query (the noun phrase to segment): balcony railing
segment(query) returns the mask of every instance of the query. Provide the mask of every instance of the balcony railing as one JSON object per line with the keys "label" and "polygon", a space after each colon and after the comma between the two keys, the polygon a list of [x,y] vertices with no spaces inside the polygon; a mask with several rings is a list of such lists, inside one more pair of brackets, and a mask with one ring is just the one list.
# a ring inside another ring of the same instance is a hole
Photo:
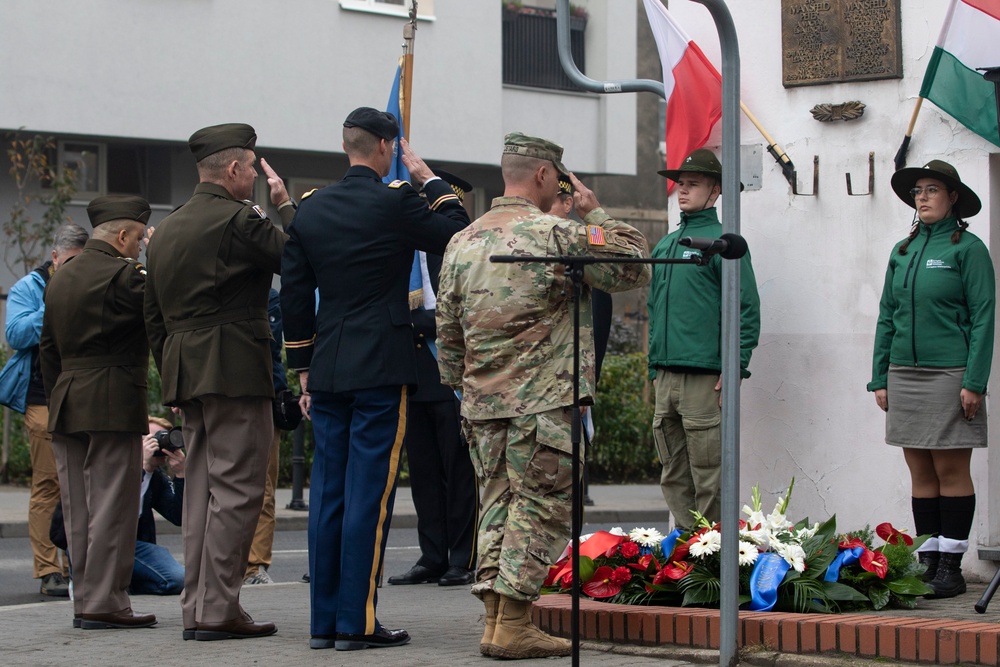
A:
{"label": "balcony railing", "polygon": [[[575,91],[581,90],[571,82],[563,71],[559,61],[557,46],[556,20],[554,11],[534,8],[524,8],[519,11],[504,11],[503,33],[503,83],[508,84],[560,90]],[[585,73],[584,33],[587,19],[573,16],[571,20],[571,53],[580,71]]]}

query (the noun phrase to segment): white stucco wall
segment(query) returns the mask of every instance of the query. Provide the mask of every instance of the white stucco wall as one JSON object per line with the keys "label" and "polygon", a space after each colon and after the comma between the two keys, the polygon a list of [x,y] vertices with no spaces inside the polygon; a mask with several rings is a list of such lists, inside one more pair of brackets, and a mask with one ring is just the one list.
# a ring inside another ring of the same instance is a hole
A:
{"label": "white stucco wall", "polygon": [[[185,141],[197,127],[235,120],[255,125],[261,147],[340,152],[341,121],[353,108],[364,105],[385,108],[395,61],[401,53],[403,18],[342,9],[338,0],[302,0],[288,6],[266,0],[210,0],[124,3],[113,0],[31,2],[27,0],[5,0],[0,6],[0,126],[56,133]],[[561,115],[563,141],[572,146],[574,168],[586,173],[635,173],[635,101],[629,96],[597,101],[585,96],[505,90],[501,80],[501,4],[495,0],[434,0],[435,20],[418,22],[411,131],[417,151],[435,160],[498,165],[503,134],[531,118]],[[607,0],[588,0],[592,17],[587,49],[589,71],[618,78],[635,77],[635,4],[623,2],[612,11]]]}
{"label": "white stucco wall", "polygon": [[[753,376],[742,384],[742,419],[741,498],[749,498],[750,487],[758,482],[771,493],[782,490],[793,475],[797,480],[790,513],[819,521],[836,512],[839,527],[844,530],[887,521],[911,528],[909,476],[899,449],[884,444],[884,416],[864,387],[870,378],[873,335],[886,264],[892,246],[907,234],[914,212],[895,197],[889,186],[893,157],[903,136],[948,3],[937,0],[908,0],[902,3],[903,79],[784,89],[781,84],[780,2],[728,2],[740,38],[742,98],[799,168],[800,189],[811,193],[813,155],[820,156],[819,196],[795,197],[774,161],[765,154],[762,190],[742,194],[742,231],[749,241],[762,302],[762,336],[750,366]],[[989,185],[997,182],[997,162],[990,171],[990,154],[1000,151],[925,101],[911,144],[908,165],[918,166],[935,157],[952,163],[984,202],[983,212],[970,220],[972,231],[993,247],[999,242],[1000,203]],[[1000,543],[1000,531],[989,526],[1000,522],[1000,509],[991,513],[989,458],[985,449],[974,452],[972,465],[978,504],[967,567],[979,576],[992,576],[994,567],[975,558],[975,546]],[[721,71],[718,39],[711,18],[704,6],[684,0],[670,1],[670,10]],[[851,122],[819,123],[808,112],[815,103],[838,103],[858,99],[867,105],[863,118]],[[856,191],[866,191],[868,151],[875,151],[875,191],[871,197],[848,197],[844,174],[850,171]],[[741,128],[742,144],[767,144],[744,117]],[[1000,406],[992,405],[991,433],[1000,433]],[[677,220],[676,200],[671,199],[671,220]]]}

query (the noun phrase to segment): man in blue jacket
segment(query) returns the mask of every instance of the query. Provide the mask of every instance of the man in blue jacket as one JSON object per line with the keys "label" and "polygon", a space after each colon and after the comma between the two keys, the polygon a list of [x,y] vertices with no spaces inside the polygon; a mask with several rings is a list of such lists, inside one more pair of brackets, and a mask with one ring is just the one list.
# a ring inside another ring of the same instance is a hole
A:
{"label": "man in blue jacket", "polygon": [[8,296],[5,329],[6,340],[15,352],[0,374],[0,403],[24,415],[24,423],[29,442],[32,471],[32,483],[29,504],[29,539],[33,554],[33,577],[41,579],[41,594],[66,598],[69,594],[65,563],[61,566],[57,547],[50,541],[48,527],[61,495],[48,425],[48,411],[38,358],[38,349],[45,307],[43,296],[49,278],[62,264],[82,251],[89,234],[82,228],[72,222],[57,229],[50,259],[14,284]]}
{"label": "man in blue jacket", "polygon": [[[648,300],[649,318],[649,377],[655,380],[654,440],[662,468],[660,487],[678,528],[691,529],[694,509],[711,521],[720,521],[721,416],[721,289],[722,258],[716,255],[705,266],[675,265],[654,265]],[[681,211],[679,228],[660,241],[651,253],[654,258],[686,258],[701,252],[678,244],[679,239],[686,236],[718,238],[722,231],[715,205],[721,193],[722,164],[710,150],[698,149],[685,159],[679,169],[657,172],[677,183],[678,204]],[[749,253],[741,259],[740,322],[740,349],[741,377],[749,377],[748,364],[760,334],[760,303]]]}

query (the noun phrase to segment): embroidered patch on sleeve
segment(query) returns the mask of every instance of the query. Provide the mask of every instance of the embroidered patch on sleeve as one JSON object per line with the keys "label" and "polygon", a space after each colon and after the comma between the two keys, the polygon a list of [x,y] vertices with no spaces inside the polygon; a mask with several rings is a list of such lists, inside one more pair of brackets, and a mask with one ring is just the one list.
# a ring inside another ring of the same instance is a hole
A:
{"label": "embroidered patch on sleeve", "polygon": [[590,246],[605,246],[606,244],[605,236],[603,228],[597,225],[588,225],[588,240]]}
{"label": "embroidered patch on sleeve", "polygon": [[252,207],[253,211],[263,220],[267,220],[267,215],[265,211],[258,205],[254,204]]}

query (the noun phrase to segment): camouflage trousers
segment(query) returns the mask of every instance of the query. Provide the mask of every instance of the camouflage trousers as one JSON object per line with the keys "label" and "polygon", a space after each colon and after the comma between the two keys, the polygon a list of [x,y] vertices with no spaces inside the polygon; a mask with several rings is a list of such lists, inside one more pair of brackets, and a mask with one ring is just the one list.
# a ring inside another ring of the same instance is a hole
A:
{"label": "camouflage trousers", "polygon": [[536,600],[551,565],[565,547],[570,539],[572,459],[570,452],[570,408],[560,408],[540,413],[516,418],[463,422],[472,460],[482,491],[481,512],[479,517],[477,582],[473,587],[473,594],[481,597],[483,592],[491,589],[501,595],[518,600]]}

